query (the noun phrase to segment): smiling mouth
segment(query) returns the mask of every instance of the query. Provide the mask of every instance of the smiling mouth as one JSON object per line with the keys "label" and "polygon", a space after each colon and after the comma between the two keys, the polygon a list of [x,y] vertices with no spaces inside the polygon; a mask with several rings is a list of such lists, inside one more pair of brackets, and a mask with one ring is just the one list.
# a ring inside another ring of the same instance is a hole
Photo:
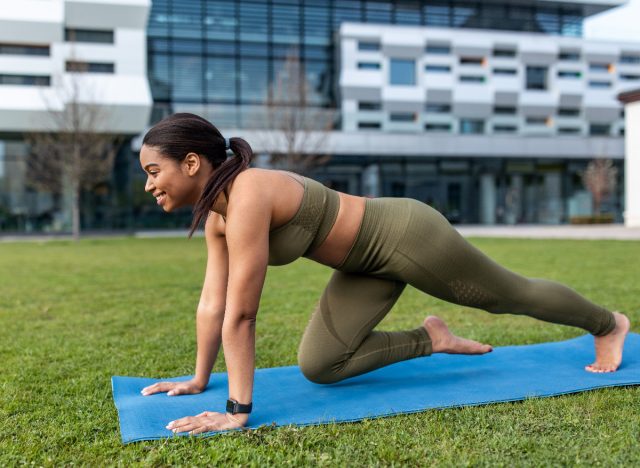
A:
{"label": "smiling mouth", "polygon": [[160,195],[155,196],[157,203],[157,204],[162,206],[165,203],[166,199],[166,193],[162,192],[164,193],[158,194]]}

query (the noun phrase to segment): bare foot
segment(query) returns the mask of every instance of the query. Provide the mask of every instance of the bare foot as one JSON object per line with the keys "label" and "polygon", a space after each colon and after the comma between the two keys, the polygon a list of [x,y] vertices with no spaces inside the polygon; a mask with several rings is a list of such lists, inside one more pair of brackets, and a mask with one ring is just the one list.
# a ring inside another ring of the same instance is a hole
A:
{"label": "bare foot", "polygon": [[616,326],[613,331],[603,336],[595,336],[595,341],[596,361],[589,365],[585,366],[585,370],[599,373],[616,371],[622,360],[622,354],[625,338],[630,328],[630,321],[624,314],[617,312],[613,312],[616,320]]}
{"label": "bare foot", "polygon": [[427,331],[431,339],[432,345],[432,353],[467,354],[484,354],[492,351],[492,346],[480,343],[479,342],[455,336],[449,330],[443,320],[436,316],[427,316],[422,324]]}

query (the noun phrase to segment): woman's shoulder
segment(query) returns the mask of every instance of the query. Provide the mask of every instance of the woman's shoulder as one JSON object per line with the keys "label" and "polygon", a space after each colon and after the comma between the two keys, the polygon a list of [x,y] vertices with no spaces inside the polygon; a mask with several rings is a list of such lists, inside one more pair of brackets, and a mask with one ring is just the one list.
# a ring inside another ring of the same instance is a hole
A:
{"label": "woman's shoulder", "polygon": [[282,184],[293,179],[302,185],[304,185],[305,176],[289,170],[258,168],[247,168],[238,174],[234,179],[232,184],[238,181],[240,186],[245,190],[260,186],[264,189],[270,188],[276,191],[280,188]]}

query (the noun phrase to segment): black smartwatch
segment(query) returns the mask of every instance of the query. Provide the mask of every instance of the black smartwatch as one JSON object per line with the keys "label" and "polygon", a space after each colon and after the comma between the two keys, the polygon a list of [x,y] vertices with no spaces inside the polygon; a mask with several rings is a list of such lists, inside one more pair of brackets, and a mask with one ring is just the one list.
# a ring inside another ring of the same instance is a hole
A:
{"label": "black smartwatch", "polygon": [[226,405],[226,409],[227,413],[233,414],[244,413],[246,414],[251,413],[252,407],[252,403],[246,404],[241,404],[236,401],[232,399],[228,399]]}

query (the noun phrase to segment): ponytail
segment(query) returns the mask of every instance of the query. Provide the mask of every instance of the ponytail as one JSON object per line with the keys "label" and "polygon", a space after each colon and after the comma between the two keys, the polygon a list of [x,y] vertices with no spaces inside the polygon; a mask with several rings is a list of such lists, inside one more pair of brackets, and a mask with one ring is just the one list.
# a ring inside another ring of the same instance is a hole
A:
{"label": "ponytail", "polygon": [[237,137],[233,137],[229,139],[229,148],[233,156],[225,160],[215,171],[213,175],[206,184],[200,197],[193,210],[193,218],[189,234],[190,238],[202,221],[206,219],[217,198],[224,189],[225,193],[227,188],[239,173],[248,168],[253,157],[253,152],[250,146],[244,139]]}

